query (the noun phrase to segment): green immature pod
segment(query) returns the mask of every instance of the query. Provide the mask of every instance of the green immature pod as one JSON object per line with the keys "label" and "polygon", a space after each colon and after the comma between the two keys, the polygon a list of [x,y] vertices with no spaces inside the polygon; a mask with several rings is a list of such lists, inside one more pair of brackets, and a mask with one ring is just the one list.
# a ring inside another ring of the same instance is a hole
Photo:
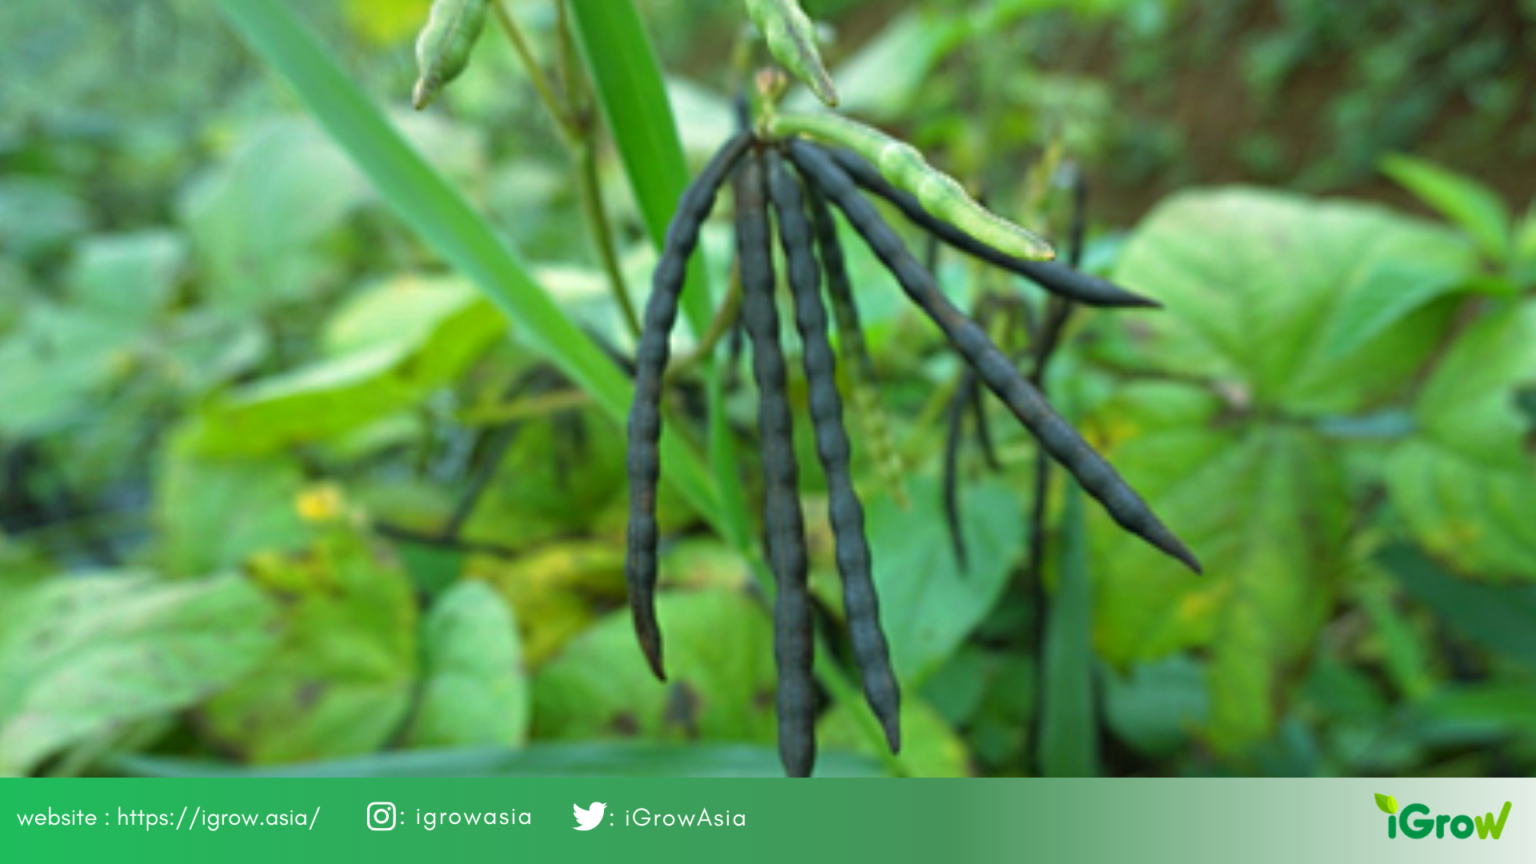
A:
{"label": "green immature pod", "polygon": [[1158,302],[1119,287],[1110,282],[1056,262],[1032,261],[1010,255],[983,242],[928,212],[917,198],[889,182],[878,169],[859,154],[845,148],[827,148],[825,152],[863,189],[890,202],[908,219],[946,244],[977,258],[1031,280],[1049,292],[1086,305],[1105,307],[1159,307]]}
{"label": "green immature pod", "polygon": [[643,326],[636,353],[634,382],[635,392],[628,424],[628,470],[630,486],[630,506],[627,542],[626,573],[630,604],[638,639],[655,675],[665,681],[661,642],[654,606],[659,535],[656,511],[660,464],[659,445],[662,423],[661,400],[665,369],[670,355],[670,334],[675,325],[689,258],[697,244],[701,226],[712,210],[720,188],[752,143],[751,135],[742,133],[729,140],[682,195],[666,236],[663,251],[653,276],[653,290],[645,312]]}
{"label": "green immature pod", "polygon": [[796,313],[796,325],[803,341],[803,359],[818,455],[827,478],[829,515],[834,535],[837,565],[842,579],[851,644],[861,670],[866,698],[880,721],[892,753],[900,750],[900,696],[879,616],[878,601],[871,571],[871,553],[865,533],[864,510],[851,480],[851,447],[843,421],[843,407],[836,380],[836,361],[827,334],[827,314],[821,298],[818,266],[813,247],[812,233],[799,184],[786,168],[777,152],[766,152],[770,197],[774,207]]}
{"label": "green immature pod", "polygon": [[444,87],[458,77],[467,66],[473,48],[484,28],[490,0],[436,0],[432,6],[428,22],[418,38],[416,47],[419,75],[413,94],[413,105],[417,111],[424,109]]}
{"label": "green immature pod", "polygon": [[1033,233],[994,214],[972,199],[955,179],[928,164],[919,151],[872,128],[837,115],[825,114],[805,115],[785,114],[772,117],[768,128],[775,137],[802,134],[850,149],[874,165],[885,179],[913,195],[927,212],[977,240],[1008,255],[1027,260],[1050,260],[1055,253],[1048,243]]}
{"label": "green immature pod", "polygon": [[826,281],[827,291],[843,354],[850,360],[847,366],[847,382],[851,388],[854,411],[883,486],[903,510],[910,505],[905,483],[905,469],[891,432],[891,424],[879,400],[874,364],[865,339],[834,217],[823,196],[812,184],[805,190]]}
{"label": "green immature pod", "polygon": [[809,87],[817,98],[829,107],[836,107],[839,99],[832,81],[819,54],[815,25],[795,0],[746,0],[747,11],[759,30],[765,37],[770,51],[778,62]]}
{"label": "green immature pod", "polygon": [[916,260],[870,202],[862,197],[852,179],[824,152],[804,141],[790,140],[789,153],[801,171],[839,207],[900,284],[904,292],[939,327],[981,380],[1035,436],[1042,448],[1069,471],[1088,494],[1096,499],[1119,525],[1198,573],[1201,569],[1196,558],[1116,472],[1046,401],[982,330],[939,292],[928,272]]}
{"label": "green immature pod", "polygon": [[779,320],[774,297],[775,282],[762,159],[754,153],[738,171],[734,183],[736,211],[737,252],[743,290],[742,316],[752,347],[754,373],[759,393],[759,423],[765,492],[764,520],[768,557],[776,579],[775,656],[778,674],[777,708],[780,757],[788,775],[809,777],[815,761],[814,626],[808,584],[808,565],[803,515],[799,500],[798,469],[793,440],[793,421],[787,394],[787,373],[779,333]]}

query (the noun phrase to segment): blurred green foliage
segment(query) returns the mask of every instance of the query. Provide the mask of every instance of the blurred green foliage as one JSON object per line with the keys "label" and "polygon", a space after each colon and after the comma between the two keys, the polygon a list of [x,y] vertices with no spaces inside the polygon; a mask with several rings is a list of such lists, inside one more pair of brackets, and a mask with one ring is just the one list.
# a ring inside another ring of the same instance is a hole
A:
{"label": "blurred green foliage", "polygon": [[[1164,303],[1164,312],[1082,315],[1049,379],[1054,395],[1207,563],[1208,576],[1191,577],[1116,530],[1093,506],[1047,513],[1049,632],[1024,579],[1035,463],[1030,439],[993,412],[1002,474],[963,460],[970,571],[955,573],[939,496],[941,411],[957,366],[854,237],[846,243],[912,501],[902,507],[855,441],[886,628],[904,686],[905,762],[881,762],[852,706],[828,694],[821,773],[1018,774],[1528,774],[1536,769],[1536,529],[1527,512],[1536,495],[1536,170],[1536,112],[1529,110],[1536,9],[1529,3],[996,0],[984,3],[806,2],[835,29],[824,52],[848,113],[906,136],[1024,225],[1060,234],[1061,197],[1033,162],[1072,157],[1093,177],[1091,266]],[[623,607],[623,429],[382,202],[379,190],[204,3],[83,0],[66,12],[31,1],[0,5],[0,773],[295,771],[321,774],[774,772],[771,632],[747,561],[676,491],[663,489],[663,623],[674,676],[663,686],[647,674]],[[488,30],[471,69],[429,114],[406,115],[421,0],[293,4],[415,149],[528,258],[538,286],[587,332],[624,353],[631,345],[588,240],[566,152],[501,35]],[[730,46],[744,26],[739,5],[669,0],[641,9],[665,67],[684,149],[697,161],[729,131]],[[599,167],[628,285],[648,283],[651,225],[611,147]],[[810,437],[802,442],[816,594],[835,635],[842,611]],[[1003,291],[1039,308],[1039,292],[942,257],[939,277],[959,301]],[[548,4],[517,4],[543,62],[556,65],[556,20]],[[749,436],[752,396],[737,388],[722,401],[724,427]],[[1352,190],[1413,205],[1419,215],[1305,193]],[[681,427],[696,442],[709,436],[696,393],[683,393]],[[726,284],[726,233],[706,229],[713,284]],[[1291,187],[1182,188],[1242,179]],[[824,662],[848,662],[837,638]]]}

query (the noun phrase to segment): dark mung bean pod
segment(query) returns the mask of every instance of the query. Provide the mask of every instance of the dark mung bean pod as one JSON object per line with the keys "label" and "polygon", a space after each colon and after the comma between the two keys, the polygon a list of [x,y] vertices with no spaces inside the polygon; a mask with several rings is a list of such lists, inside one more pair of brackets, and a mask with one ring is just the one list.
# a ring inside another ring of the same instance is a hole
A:
{"label": "dark mung bean pod", "polygon": [[1003,471],[991,434],[982,393],[979,386],[979,382],[975,380],[973,371],[967,368],[969,382],[963,381],[969,388],[971,396],[970,400],[977,441],[988,469],[995,473]]}
{"label": "dark mung bean pod", "polygon": [[883,220],[872,204],[863,198],[853,180],[825,152],[802,140],[794,139],[788,142],[790,156],[801,169],[842,211],[898,281],[909,297],[935,322],[976,371],[980,379],[1034,435],[1047,452],[1073,474],[1085,491],[1097,500],[1121,526],[1198,572],[1201,566],[1184,544],[1168,529],[1104,459],[1043,398],[983,331],[938,291],[927,271],[914,259],[897,234]]}
{"label": "dark mung bean pod", "polygon": [[930,214],[915,197],[887,181],[874,166],[852,151],[844,148],[817,148],[829,156],[861,187],[895,205],[907,219],[958,250],[1029,279],[1048,291],[1087,305],[1106,307],[1160,307],[1156,301],[1126,290],[1110,282],[1056,262],[1031,261],[1009,255],[983,243],[956,227]]}
{"label": "dark mung bean pod", "polygon": [[963,534],[960,507],[958,496],[959,474],[959,455],[963,434],[963,423],[967,405],[971,400],[971,396],[967,391],[967,382],[975,379],[968,366],[966,373],[951,400],[948,410],[948,421],[943,468],[943,503],[948,531],[957,568],[961,574],[968,572],[968,551]]}
{"label": "dark mung bean pod", "polygon": [[655,675],[665,681],[661,639],[654,608],[659,532],[656,516],[656,499],[660,470],[659,448],[663,375],[670,356],[670,334],[675,324],[688,261],[698,241],[700,227],[711,211],[721,186],[752,143],[752,137],[744,132],[730,139],[684,192],[667,233],[662,254],[653,276],[653,288],[636,352],[634,381],[635,391],[628,428],[628,470],[630,485],[630,509],[627,542],[626,573],[630,605],[639,642]]}
{"label": "dark mung bean pod", "polygon": [[866,536],[864,510],[851,479],[851,445],[844,425],[842,400],[836,382],[836,360],[827,333],[827,313],[821,297],[818,262],[814,253],[812,232],[798,180],[786,169],[777,151],[765,153],[770,189],[803,349],[803,361],[818,454],[828,482],[828,505],[852,648],[861,671],[866,698],[881,723],[892,752],[900,751],[900,691],[891,667],[887,642],[880,623],[878,600],[871,572],[871,554]]}
{"label": "dark mung bean pod", "polygon": [[943,502],[952,545],[958,567],[961,573],[968,572],[968,552],[961,528],[961,512],[958,492],[960,448],[963,440],[965,414],[969,410],[976,425],[976,434],[988,467],[994,471],[1000,471],[1001,467],[994,450],[985,414],[979,380],[974,370],[966,366],[948,408],[948,425],[943,472]]}
{"label": "dark mung bean pod", "polygon": [[908,504],[902,460],[892,437],[890,424],[880,403],[874,366],[864,335],[834,217],[824,198],[813,185],[807,184],[805,190],[830,302],[842,352],[849,361],[845,369],[855,412],[884,487],[890,491],[900,507],[906,508]]}
{"label": "dark mung bean pod", "polygon": [[778,675],[778,734],[781,759],[789,776],[810,776],[815,758],[814,626],[808,587],[808,567],[803,516],[799,500],[798,469],[793,440],[793,420],[787,394],[787,372],[780,339],[763,160],[755,153],[742,166],[734,179],[737,249],[743,292],[742,315],[752,347],[754,373],[759,393],[759,423],[765,491],[764,516],[768,558],[776,578],[775,653]]}

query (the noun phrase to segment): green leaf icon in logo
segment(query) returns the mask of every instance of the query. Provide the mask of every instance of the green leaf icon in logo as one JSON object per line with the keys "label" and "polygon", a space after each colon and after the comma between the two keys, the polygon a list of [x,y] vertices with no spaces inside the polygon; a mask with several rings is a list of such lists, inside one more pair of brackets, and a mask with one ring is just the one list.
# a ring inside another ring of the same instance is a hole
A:
{"label": "green leaf icon in logo", "polygon": [[1398,810],[1398,803],[1394,797],[1389,795],[1383,795],[1378,793],[1374,795],[1375,801],[1380,810],[1389,814],[1395,814]]}

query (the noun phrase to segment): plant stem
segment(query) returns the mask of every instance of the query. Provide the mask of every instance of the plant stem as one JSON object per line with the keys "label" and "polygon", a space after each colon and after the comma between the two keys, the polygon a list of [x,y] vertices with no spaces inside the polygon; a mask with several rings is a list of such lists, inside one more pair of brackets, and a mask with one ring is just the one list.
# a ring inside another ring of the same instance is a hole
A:
{"label": "plant stem", "polygon": [[[578,117],[584,118],[589,106],[589,93],[584,86],[585,80],[578,72],[577,55],[576,48],[570,25],[568,9],[565,0],[554,0],[556,14],[559,43],[559,66],[562,84],[568,102],[573,108]],[[584,127],[589,125],[583,120]]]}
{"label": "plant stem", "polygon": [[592,405],[592,398],[585,390],[569,389],[485,407],[468,409],[459,417],[459,421],[467,426],[499,425],[563,412]]}
{"label": "plant stem", "polygon": [[556,0],[560,47],[560,64],[565,92],[563,101],[556,93],[515,19],[505,5],[505,0],[496,0],[492,4],[498,19],[525,68],[544,106],[561,131],[562,137],[576,164],[578,190],[582,211],[612,294],[630,333],[637,338],[641,330],[640,321],[622,274],[609,221],[602,202],[595,151],[591,139],[590,123],[580,103],[571,39],[563,0]]}
{"label": "plant stem", "polygon": [[578,184],[583,211],[602,266],[606,274],[610,290],[631,334],[637,338],[641,332],[641,323],[624,279],[614,243],[611,227],[602,201],[595,150],[588,139],[577,144]]}
{"label": "plant stem", "polygon": [[566,104],[557,97],[543,69],[539,64],[514,17],[507,8],[504,0],[494,0],[491,5],[499,22],[524,66],[540,99],[569,142],[580,140],[581,132]]}

